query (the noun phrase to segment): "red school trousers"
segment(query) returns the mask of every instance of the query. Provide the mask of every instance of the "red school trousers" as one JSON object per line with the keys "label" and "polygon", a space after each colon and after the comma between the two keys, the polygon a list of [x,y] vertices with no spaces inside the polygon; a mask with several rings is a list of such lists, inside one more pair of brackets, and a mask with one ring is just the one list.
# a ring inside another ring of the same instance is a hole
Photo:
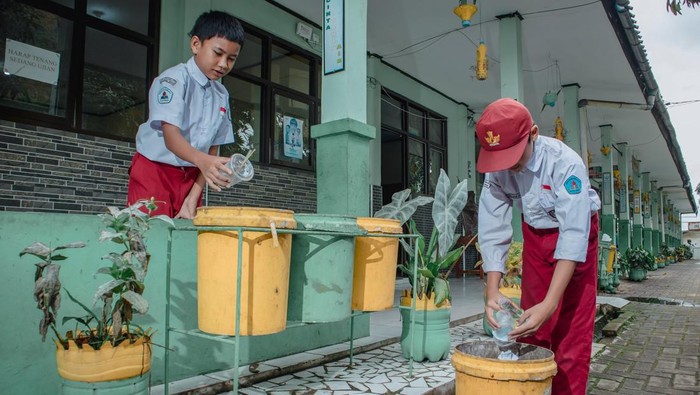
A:
{"label": "red school trousers", "polygon": [[[182,207],[184,201],[201,171],[196,167],[180,167],[152,161],[136,151],[129,172],[127,205],[130,205],[141,199],[149,199],[154,196],[158,208],[150,215],[166,215],[171,218],[175,217]],[[201,193],[196,207],[201,206]]]}
{"label": "red school trousers", "polygon": [[[591,219],[586,261],[578,263],[571,279],[560,301],[559,305],[549,320],[542,325],[535,335],[518,340],[550,349],[554,352],[558,371],[553,379],[552,394],[585,394],[588,380],[594,325],[597,288],[598,242],[598,215],[594,214]],[[559,234],[559,229],[536,229],[523,222],[523,261],[521,305],[523,309],[527,309],[543,301],[549,288],[557,261],[553,257]]]}

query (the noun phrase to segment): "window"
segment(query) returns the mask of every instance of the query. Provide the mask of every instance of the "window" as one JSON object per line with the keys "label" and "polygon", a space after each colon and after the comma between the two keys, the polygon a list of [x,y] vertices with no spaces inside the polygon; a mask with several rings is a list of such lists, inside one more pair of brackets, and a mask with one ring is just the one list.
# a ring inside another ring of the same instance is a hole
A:
{"label": "window", "polygon": [[0,107],[10,120],[124,140],[133,140],[139,124],[145,121],[148,88],[151,80],[155,75],[157,23],[161,0],[124,0],[117,2],[106,2],[102,0],[57,0],[40,2],[31,0],[0,0],[0,53],[4,73],[0,77]]}
{"label": "window", "polygon": [[228,156],[234,153],[246,154],[254,148],[253,160],[265,163],[308,170],[314,170],[314,142],[310,137],[311,126],[317,124],[320,111],[320,59],[311,53],[292,47],[270,35],[244,23],[246,34],[245,43],[233,70],[221,80],[229,92],[234,126],[235,143],[220,147],[220,155]]}
{"label": "window", "polygon": [[390,92],[385,91],[382,95],[381,113],[382,133],[382,181],[384,204],[390,202],[392,194],[409,187],[413,194],[426,194],[433,195],[436,187],[440,169],[446,167],[446,118]]}

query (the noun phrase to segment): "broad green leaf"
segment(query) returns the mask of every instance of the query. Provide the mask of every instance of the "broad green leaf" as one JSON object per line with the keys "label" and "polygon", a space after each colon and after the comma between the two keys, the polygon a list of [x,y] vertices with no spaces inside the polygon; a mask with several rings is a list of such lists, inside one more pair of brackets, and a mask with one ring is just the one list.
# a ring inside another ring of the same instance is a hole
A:
{"label": "broad green leaf", "polygon": [[421,275],[427,278],[435,278],[435,277],[432,271],[428,269],[424,268],[419,268],[418,271],[419,275]]}
{"label": "broad green leaf", "polygon": [[451,300],[449,289],[449,285],[445,279],[439,278],[435,278],[433,285],[433,291],[435,295],[434,301],[437,306],[446,300]]}
{"label": "broad green leaf", "polygon": [[450,183],[449,178],[442,168],[441,168],[435,193],[435,198],[432,208],[432,215],[435,226],[438,230],[439,236],[438,246],[439,250],[438,257],[444,257],[452,246],[454,240],[454,236],[457,224],[458,216],[466,204],[468,196],[467,189],[468,189],[467,180],[464,180],[457,184],[450,194]]}
{"label": "broad green leaf", "polygon": [[81,241],[77,241],[79,242],[74,242],[70,243],[54,248],[54,250],[58,250],[70,248],[82,248],[86,246],[86,243],[85,243]]}
{"label": "broad green leaf", "polygon": [[440,270],[448,269],[451,265],[461,257],[464,251],[464,247],[460,247],[453,250],[447,253],[447,254],[440,262],[438,266]]}
{"label": "broad green leaf", "polygon": [[175,228],[175,225],[172,219],[169,217],[165,215],[158,215],[150,218],[152,219],[150,220],[160,220],[168,224],[170,227]]}
{"label": "broad green leaf", "polygon": [[376,218],[390,218],[399,220],[402,225],[409,220],[419,206],[427,204],[433,201],[432,198],[424,196],[419,196],[406,202],[406,200],[410,195],[410,188],[398,192],[392,195],[392,202],[384,206],[374,214]]}

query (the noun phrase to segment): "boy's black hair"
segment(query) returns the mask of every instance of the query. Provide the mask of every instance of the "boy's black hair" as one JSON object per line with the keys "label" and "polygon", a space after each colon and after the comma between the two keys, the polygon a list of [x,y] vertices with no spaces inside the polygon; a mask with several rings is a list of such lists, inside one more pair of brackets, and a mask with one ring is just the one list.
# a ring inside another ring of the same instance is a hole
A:
{"label": "boy's black hair", "polygon": [[218,11],[210,11],[202,14],[198,17],[192,29],[189,33],[190,37],[196,36],[202,41],[219,36],[243,46],[245,33],[241,23],[234,17],[226,12]]}

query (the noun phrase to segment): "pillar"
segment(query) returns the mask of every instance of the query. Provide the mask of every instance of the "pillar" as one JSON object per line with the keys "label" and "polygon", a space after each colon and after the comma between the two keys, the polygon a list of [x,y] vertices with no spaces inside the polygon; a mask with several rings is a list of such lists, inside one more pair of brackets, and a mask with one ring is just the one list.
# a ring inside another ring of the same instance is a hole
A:
{"label": "pillar", "polygon": [[[369,175],[370,153],[369,142],[376,137],[376,129],[367,122],[367,0],[344,1],[344,9],[343,24],[345,41],[341,43],[344,56],[344,70],[322,76],[322,123],[311,128],[311,137],[317,140],[317,209],[319,213],[359,216],[369,216],[370,186]],[[328,10],[328,3],[324,1],[324,15]],[[326,31],[333,26],[323,26]],[[324,58],[332,55],[324,53]]]}
{"label": "pillar", "polygon": [[630,157],[628,145],[627,143],[621,143],[617,145],[621,152],[618,164],[618,168],[622,182],[619,194],[620,203],[618,228],[619,230],[618,251],[623,255],[631,246],[630,210],[629,207],[629,188],[628,181],[630,178]]}
{"label": "pillar", "polygon": [[563,123],[565,132],[564,142],[575,151],[583,158],[587,157],[587,150],[582,145],[582,132],[580,126],[580,110],[578,106],[580,86],[576,83],[572,84],[562,85],[562,92],[564,100],[563,109]]}
{"label": "pillar", "polygon": [[642,232],[643,246],[645,249],[653,253],[652,238],[652,230],[653,228],[651,218],[651,201],[650,194],[651,190],[650,173],[648,172],[641,173],[642,179],[642,204],[643,226]]}
{"label": "pillar", "polygon": [[633,177],[632,175],[633,185],[633,238],[632,247],[643,246],[643,224],[641,188],[642,184],[642,178],[639,170],[640,162],[632,157]]}
{"label": "pillar", "polygon": [[617,244],[615,205],[614,195],[613,158],[615,150],[612,146],[612,125],[600,125],[601,140],[602,164],[601,198],[602,208],[601,232],[612,238],[611,244]]}

